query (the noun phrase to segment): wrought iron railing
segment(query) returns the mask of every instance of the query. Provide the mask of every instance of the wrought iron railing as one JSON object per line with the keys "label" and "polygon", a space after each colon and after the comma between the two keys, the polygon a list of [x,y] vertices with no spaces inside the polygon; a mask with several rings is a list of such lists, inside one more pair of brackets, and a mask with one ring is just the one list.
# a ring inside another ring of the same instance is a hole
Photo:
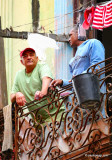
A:
{"label": "wrought iron railing", "polygon": [[[111,63],[112,57],[104,61],[105,62],[111,61],[103,68],[96,69],[96,65],[98,67],[101,62],[89,68],[93,73],[98,75],[99,77],[103,74],[109,74],[105,78],[101,79],[102,83],[106,82],[107,89],[106,93],[102,94],[101,101],[100,105],[96,108],[92,109],[85,109],[85,111],[81,108],[79,106],[77,102],[77,98],[74,92],[71,84],[66,86],[62,88],[56,89],[54,91],[50,90],[49,91],[46,97],[45,97],[40,101],[35,100],[29,103],[22,107],[16,106],[15,113],[15,137],[16,155],[16,159],[21,159],[23,156],[27,159],[38,159],[42,160],[46,159],[50,160],[51,159],[91,159],[106,159],[110,158],[112,154],[111,152],[112,144],[111,146],[112,140],[111,142],[112,137],[111,128],[111,116],[107,116],[109,111],[110,115],[111,115],[112,108],[111,104],[112,104],[111,98],[112,92],[112,86],[111,81],[108,82],[112,77],[108,72],[111,72],[112,68],[112,61]],[[25,112],[26,108],[30,108],[35,105],[47,99],[47,104],[36,109],[29,111]],[[105,107],[106,118],[103,118],[102,113],[99,111],[105,95],[106,95],[104,107]],[[44,119],[38,112],[44,110],[48,115],[50,120],[47,123]],[[60,121],[57,121],[57,117],[62,105],[64,105],[65,109],[61,115]],[[56,109],[56,112],[51,114],[50,112],[55,105]],[[62,131],[62,124],[64,127],[64,131]],[[108,112],[107,111],[107,105],[108,107]],[[45,131],[47,127],[47,132]]]}
{"label": "wrought iron railing", "polygon": [[[84,159],[82,160],[99,159],[104,159],[106,160],[111,159],[112,153],[111,151],[112,147],[112,132],[111,128],[112,114],[112,85],[111,81],[112,75],[111,73],[112,69],[112,57],[105,60],[105,63],[110,62],[103,68],[96,69],[99,65],[99,63],[89,68],[88,71],[91,71],[99,76],[99,79],[102,74],[107,74],[104,78],[100,79],[101,87],[105,81],[107,89],[106,93],[102,94],[101,99],[101,103],[97,108],[91,109],[84,109],[80,108],[77,102],[77,98],[72,86],[72,83],[62,88],[58,88],[53,91],[49,89],[48,94],[44,98],[39,101],[35,100],[29,103],[22,107],[15,105],[15,137],[14,135],[15,143],[15,159],[20,160],[18,159],[33,160],[49,160],[54,159],[52,160],[65,159],[77,160]],[[106,116],[104,119],[100,111],[100,109],[104,99],[105,102],[104,105]],[[47,100],[46,104],[36,109],[32,109],[32,107],[37,105],[37,104],[45,101]],[[44,117],[40,114],[42,110],[48,115],[49,121],[46,121]],[[66,109],[62,112],[59,120],[58,116],[63,105]],[[51,112],[55,106],[57,111]]]}

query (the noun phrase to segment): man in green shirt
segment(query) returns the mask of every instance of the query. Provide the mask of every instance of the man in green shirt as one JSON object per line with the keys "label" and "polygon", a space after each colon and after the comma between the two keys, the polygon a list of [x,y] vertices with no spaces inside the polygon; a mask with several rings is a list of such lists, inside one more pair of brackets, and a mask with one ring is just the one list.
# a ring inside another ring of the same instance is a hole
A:
{"label": "man in green shirt", "polygon": [[[18,71],[16,75],[12,89],[11,96],[11,102],[17,101],[16,102],[19,106],[23,106],[28,102],[30,102],[37,99],[38,100],[42,99],[47,93],[49,85],[53,78],[53,77],[49,68],[47,64],[41,62],[41,64],[39,61],[34,49],[30,48],[27,48],[20,52],[21,63],[25,66],[25,69]],[[48,109],[48,106],[43,107],[45,108],[39,110],[38,114],[40,114],[44,120],[49,122],[50,117],[46,111],[43,109]],[[29,110],[30,111],[37,108],[45,105],[48,103],[47,100],[45,100],[35,105],[30,108],[28,108]],[[62,105],[58,114],[57,120],[60,119],[61,115],[64,110],[64,105]],[[54,114],[57,110],[57,109],[54,104],[53,107],[53,109],[50,109],[50,115],[51,113],[54,117],[53,112]]]}

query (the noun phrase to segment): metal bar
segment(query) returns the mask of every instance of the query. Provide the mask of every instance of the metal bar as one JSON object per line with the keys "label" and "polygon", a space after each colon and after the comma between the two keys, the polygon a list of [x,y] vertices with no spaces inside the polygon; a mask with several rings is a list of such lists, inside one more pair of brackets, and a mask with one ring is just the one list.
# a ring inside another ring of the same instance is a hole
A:
{"label": "metal bar", "polygon": [[[38,109],[33,109],[33,110],[27,113],[21,115],[16,118],[18,118],[28,115],[29,113],[37,111],[45,107],[46,106],[48,106],[48,104],[50,105],[56,102],[57,102],[57,100],[54,100],[54,101],[47,104],[42,106],[43,107],[36,108]],[[58,101],[65,98],[69,96],[67,95],[68,96],[65,96],[61,98],[58,99]],[[69,94],[70,95],[74,94],[76,92],[73,92]],[[36,103],[30,106],[31,108],[32,106],[38,104]],[[28,106],[25,108],[30,108]],[[40,104],[40,101],[39,102]]]}
{"label": "metal bar", "polygon": [[15,104],[15,160],[19,160],[17,159],[18,155],[18,125],[17,112],[17,106]]}
{"label": "metal bar", "polygon": [[[28,32],[25,32],[27,31],[20,32],[14,31],[10,31],[8,28],[4,30],[0,30],[0,37],[9,38],[25,39],[29,38],[28,37]],[[70,35],[64,35],[66,34],[61,35],[61,34],[58,35],[54,34],[42,33],[34,32],[40,34],[41,35],[49,37],[57,41],[58,42],[68,42],[69,36]],[[33,32],[29,32],[30,33],[35,33]]]}

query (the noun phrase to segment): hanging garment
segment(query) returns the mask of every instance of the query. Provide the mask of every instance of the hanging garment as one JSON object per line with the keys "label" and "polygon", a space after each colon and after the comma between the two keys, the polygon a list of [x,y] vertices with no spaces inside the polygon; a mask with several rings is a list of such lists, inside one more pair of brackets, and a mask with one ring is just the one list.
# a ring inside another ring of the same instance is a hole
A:
{"label": "hanging garment", "polygon": [[2,147],[2,152],[6,151],[10,149],[13,150],[13,141],[12,126],[12,104],[11,104],[9,105],[8,105],[3,108],[4,122],[4,135]]}
{"label": "hanging garment", "polygon": [[103,30],[103,29],[108,27],[112,25],[112,1],[110,1],[110,2],[103,5],[97,6],[99,5],[96,6],[94,14],[93,22],[92,27],[96,29]]}
{"label": "hanging garment", "polygon": [[78,40],[82,41],[86,40],[86,31],[82,26],[84,19],[84,14],[83,13],[84,9],[83,8],[80,12],[79,10],[79,16],[78,29]]}
{"label": "hanging garment", "polygon": [[87,40],[86,39],[86,30],[81,26],[83,25],[79,24],[78,29],[78,40],[83,41]]}
{"label": "hanging garment", "polygon": [[84,29],[88,30],[90,26],[91,24],[92,26],[93,19],[95,8],[94,6],[90,7],[89,7],[85,10],[84,15],[84,19],[85,19],[82,26],[83,26]]}

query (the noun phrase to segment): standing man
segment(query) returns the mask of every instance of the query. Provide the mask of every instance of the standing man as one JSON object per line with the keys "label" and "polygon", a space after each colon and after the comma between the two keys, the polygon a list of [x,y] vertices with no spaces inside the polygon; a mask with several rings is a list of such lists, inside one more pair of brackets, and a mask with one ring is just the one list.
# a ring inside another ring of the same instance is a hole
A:
{"label": "standing man", "polygon": [[[27,48],[20,52],[20,59],[21,63],[26,67],[24,69],[17,72],[12,89],[11,97],[11,101],[13,104],[14,100],[20,106],[24,106],[25,104],[25,103],[33,101],[35,99],[39,100],[44,97],[47,93],[49,85],[53,78],[53,77],[49,68],[47,64],[43,63],[40,63],[36,54],[35,50],[31,48]],[[28,108],[29,110],[36,109],[39,107],[40,107],[47,104],[48,103],[47,100],[37,104],[31,108]],[[47,112],[43,109],[43,110],[41,109],[39,113],[43,116],[41,117],[46,120],[48,118],[49,120],[49,116]],[[50,113],[55,113],[57,109],[55,106],[54,106]],[[64,106],[61,107],[59,113],[63,112],[64,110]],[[59,115],[60,117],[60,114]]]}
{"label": "standing man", "polygon": [[[105,58],[105,51],[104,47],[100,41],[96,39],[90,39],[83,41],[79,40],[78,37],[78,28],[76,25],[70,32],[69,37],[69,41],[70,45],[72,48],[77,47],[77,50],[75,56],[70,60],[69,65],[70,72],[72,76],[72,77],[83,73],[86,73],[88,68],[93,65],[99,62],[104,60]],[[56,79],[58,80],[54,80],[51,82],[51,86],[55,87],[56,86],[63,86],[69,84],[69,80],[61,79]],[[105,93],[105,85],[103,85],[101,89],[101,93]],[[106,64],[102,63],[99,66],[102,68]],[[104,111],[103,114],[105,117]]]}

